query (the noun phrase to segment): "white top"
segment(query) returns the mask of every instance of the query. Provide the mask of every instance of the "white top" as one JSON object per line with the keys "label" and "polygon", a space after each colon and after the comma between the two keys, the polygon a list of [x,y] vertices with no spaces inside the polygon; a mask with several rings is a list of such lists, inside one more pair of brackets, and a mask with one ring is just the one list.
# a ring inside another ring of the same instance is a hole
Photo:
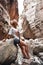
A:
{"label": "white top", "polygon": [[12,27],[11,27],[8,34],[10,35],[14,35],[13,36],[19,39],[18,35],[17,37],[16,34],[16,33],[18,30]]}
{"label": "white top", "polygon": [[18,30],[12,27],[11,27],[8,34],[15,36],[15,35]]}

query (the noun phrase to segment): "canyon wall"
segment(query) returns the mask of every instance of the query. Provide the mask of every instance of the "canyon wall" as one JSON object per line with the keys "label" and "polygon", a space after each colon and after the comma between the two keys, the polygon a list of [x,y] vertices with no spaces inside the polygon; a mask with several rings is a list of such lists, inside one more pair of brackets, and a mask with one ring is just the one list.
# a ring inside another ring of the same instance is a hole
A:
{"label": "canyon wall", "polygon": [[[23,16],[25,16],[27,21],[28,21],[28,24],[29,24],[30,28],[34,36],[35,36],[35,38],[43,38],[43,0],[24,0],[24,11],[23,11]],[[25,37],[27,37],[28,36],[28,37],[30,37],[27,35],[27,36],[25,36],[26,34],[30,32],[28,30],[29,30],[29,28],[26,31],[24,35]],[[25,26],[26,28],[27,26]],[[24,26],[24,25],[23,26]],[[28,32],[27,31],[28,31]],[[26,32],[27,32],[27,33]]]}

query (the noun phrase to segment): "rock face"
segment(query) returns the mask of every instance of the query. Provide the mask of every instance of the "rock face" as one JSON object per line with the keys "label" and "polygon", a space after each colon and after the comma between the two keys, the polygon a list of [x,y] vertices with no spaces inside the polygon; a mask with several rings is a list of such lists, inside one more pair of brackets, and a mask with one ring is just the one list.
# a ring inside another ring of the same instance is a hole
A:
{"label": "rock face", "polygon": [[[18,21],[18,16],[20,15],[18,14],[18,3],[17,0],[0,0],[0,24],[1,24],[1,22],[5,24],[8,23],[8,26],[10,24],[10,20],[15,19]],[[6,28],[6,26],[4,25],[5,27],[3,28],[3,25],[0,25],[0,30],[1,32],[0,32],[0,40],[2,40],[4,38],[4,36],[6,36],[6,34],[4,35],[4,32],[3,32],[5,28],[7,29],[8,27]],[[3,30],[2,29],[3,28]],[[1,27],[2,27],[2,28]]]}
{"label": "rock face", "polygon": [[25,21],[24,19],[23,22],[22,27],[24,31],[23,34],[24,38],[29,39],[30,38],[34,38],[34,35],[30,27],[30,25],[24,16]]}
{"label": "rock face", "polygon": [[7,65],[13,62],[14,62],[17,57],[17,47],[14,46],[13,41],[14,40],[9,40],[5,42],[0,42],[0,65],[3,64],[4,65],[8,64]]}
{"label": "rock face", "polygon": [[[35,38],[43,38],[43,4],[42,3],[43,3],[43,0],[38,0],[38,1],[37,0],[24,0],[24,11],[23,11],[23,14],[26,18],[27,21],[26,22],[28,21],[28,25],[30,25],[30,28],[32,32],[34,34]],[[29,37],[29,35],[30,34],[28,30],[29,30],[29,27],[25,31],[26,34],[24,34],[26,38],[26,35],[27,35],[27,37]],[[25,27],[27,27],[27,24],[25,25]],[[28,35],[27,35],[28,32]],[[23,25],[24,26],[24,25]],[[27,32],[27,33],[26,32]]]}
{"label": "rock face", "polygon": [[[29,50],[31,57],[30,61],[27,60],[28,65],[43,65],[43,38],[38,38],[40,39],[34,39],[36,40],[31,39],[29,40],[25,40],[25,43],[26,41],[29,47]],[[29,62],[30,62],[30,63],[29,64]]]}

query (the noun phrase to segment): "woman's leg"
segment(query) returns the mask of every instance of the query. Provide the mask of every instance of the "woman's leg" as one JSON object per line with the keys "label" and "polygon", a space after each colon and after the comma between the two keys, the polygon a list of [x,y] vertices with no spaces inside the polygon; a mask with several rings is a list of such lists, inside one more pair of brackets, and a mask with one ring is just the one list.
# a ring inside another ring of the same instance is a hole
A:
{"label": "woman's leg", "polygon": [[20,39],[20,40],[17,38],[15,38],[14,41],[14,46],[15,44],[17,47],[17,43],[19,45],[23,54],[25,58],[29,58],[29,54],[27,53],[29,53],[27,44],[25,44],[25,42]]}
{"label": "woman's leg", "polygon": [[24,57],[29,58],[30,58],[29,55],[28,47],[26,43],[25,45],[25,42],[21,40],[20,41],[20,47],[24,56]]}

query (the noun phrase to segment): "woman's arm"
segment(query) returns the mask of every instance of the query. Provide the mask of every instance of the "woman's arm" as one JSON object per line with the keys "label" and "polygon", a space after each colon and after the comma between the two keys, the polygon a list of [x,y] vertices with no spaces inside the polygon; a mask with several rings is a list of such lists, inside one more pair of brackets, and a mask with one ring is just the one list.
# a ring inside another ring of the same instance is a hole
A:
{"label": "woman's arm", "polygon": [[14,36],[12,35],[7,34],[3,40],[4,43],[6,40],[7,39],[14,38]]}

